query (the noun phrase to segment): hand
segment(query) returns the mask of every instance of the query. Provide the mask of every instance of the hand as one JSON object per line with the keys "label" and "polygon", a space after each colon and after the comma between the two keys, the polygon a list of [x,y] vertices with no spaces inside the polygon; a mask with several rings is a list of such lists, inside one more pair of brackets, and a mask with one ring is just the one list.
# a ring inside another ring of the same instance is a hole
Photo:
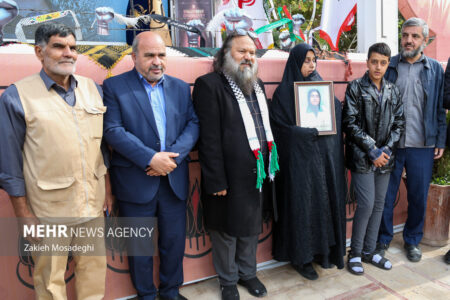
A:
{"label": "hand", "polygon": [[165,176],[168,174],[162,174],[157,172],[150,167],[149,167],[145,170],[147,175],[150,176]]}
{"label": "hand", "polygon": [[290,38],[290,34],[289,31],[285,30],[280,32],[279,37],[280,42],[280,46],[282,50],[288,51],[292,48],[293,44],[293,43]]}
{"label": "hand", "polygon": [[[186,35],[187,33],[189,47],[198,47],[199,37],[200,36],[196,33],[188,31],[186,31]],[[195,20],[191,20],[186,24],[195,27],[200,30],[204,30],[205,26],[199,19],[193,19]]]}
{"label": "hand", "polygon": [[435,148],[434,153],[434,159],[436,160],[442,157],[444,152],[444,149],[442,148]]}
{"label": "hand", "polygon": [[373,163],[375,166],[376,167],[381,167],[387,164],[390,158],[390,156],[383,152],[382,153]]}
{"label": "hand", "polygon": [[105,200],[103,209],[107,216],[110,215],[115,199],[112,193],[110,182],[110,179],[109,172],[108,172],[105,177]]}
{"label": "hand", "polygon": [[[41,224],[40,223],[39,219],[29,210],[26,199],[25,197],[16,197],[10,196],[11,200],[14,210],[15,214],[18,219],[20,235],[23,237],[23,230],[25,225],[29,226]],[[32,243],[36,243],[42,240],[42,238],[35,237],[29,236],[24,237],[28,241]]]}
{"label": "hand", "polygon": [[241,30],[247,31],[252,27],[253,23],[251,19],[244,14],[244,11],[238,8],[233,8],[235,9],[230,9],[225,12],[224,15],[225,20],[224,23],[227,33],[232,32],[238,29],[243,29]]}
{"label": "hand", "polygon": [[174,159],[175,158],[179,156],[179,154],[178,153],[168,152],[157,152],[153,157],[150,163],[150,168],[159,174],[164,176],[167,175],[177,167],[177,165]]}
{"label": "hand", "polygon": [[296,14],[292,16],[293,24],[293,30],[295,34],[299,33],[300,28],[302,24],[306,21],[303,15],[301,14]]}
{"label": "hand", "polygon": [[226,196],[227,192],[226,188],[225,190],[220,191],[212,194],[215,196]]}
{"label": "hand", "polygon": [[24,232],[23,232],[25,224],[27,227],[39,225],[41,223],[33,213],[30,212],[27,214],[22,215],[24,216],[18,217],[20,235],[26,239],[28,242],[33,243],[37,243],[41,241],[43,239],[40,237],[35,237],[28,235],[24,237]]}
{"label": "hand", "polygon": [[115,203],[115,199],[111,192],[106,192],[105,197],[105,203],[104,201],[103,211],[107,213],[106,214],[108,217],[111,213],[113,206],[114,201]]}
{"label": "hand", "polygon": [[112,8],[108,7],[99,7],[95,10],[97,21],[97,33],[100,35],[107,35],[109,34],[109,30],[108,23],[112,21],[114,18],[114,11]]}

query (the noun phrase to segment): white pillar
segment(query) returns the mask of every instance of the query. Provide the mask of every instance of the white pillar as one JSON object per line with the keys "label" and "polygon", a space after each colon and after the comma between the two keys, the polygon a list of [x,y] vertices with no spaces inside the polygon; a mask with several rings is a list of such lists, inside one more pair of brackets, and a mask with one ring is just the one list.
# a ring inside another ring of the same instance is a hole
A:
{"label": "white pillar", "polygon": [[382,42],[388,44],[391,49],[392,56],[398,54],[398,0],[358,0],[357,5],[357,49],[359,53],[367,53],[370,46],[375,43]]}

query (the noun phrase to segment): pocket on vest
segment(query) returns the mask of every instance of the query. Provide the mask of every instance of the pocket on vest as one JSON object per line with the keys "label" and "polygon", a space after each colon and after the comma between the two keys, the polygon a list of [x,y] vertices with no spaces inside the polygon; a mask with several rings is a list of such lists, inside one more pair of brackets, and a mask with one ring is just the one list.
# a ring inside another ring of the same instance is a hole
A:
{"label": "pocket on vest", "polygon": [[69,187],[75,182],[75,178],[73,177],[62,177],[60,178],[56,178],[49,180],[38,180],[37,183],[38,187],[43,190],[55,190],[64,189]]}
{"label": "pocket on vest", "polygon": [[74,193],[73,186],[75,182],[75,177],[58,177],[56,178],[49,179],[43,180],[37,180],[37,185],[41,192],[37,193],[40,195],[39,198],[45,201],[39,204],[39,206],[45,205],[43,206],[49,205],[43,203],[52,203],[65,202],[69,199],[74,199]]}
{"label": "pocket on vest", "polygon": [[98,106],[92,107],[84,107],[85,113],[86,111],[89,116],[89,124],[91,135],[91,137],[101,139],[103,134],[103,115],[106,111],[106,106],[102,106],[96,107]]}
{"label": "pocket on vest", "polygon": [[37,185],[42,192],[41,196],[43,196],[46,202],[58,202],[66,200],[69,195],[72,195],[73,191],[69,189],[75,182],[75,177],[59,177],[61,178],[56,178],[45,180],[37,180]]}

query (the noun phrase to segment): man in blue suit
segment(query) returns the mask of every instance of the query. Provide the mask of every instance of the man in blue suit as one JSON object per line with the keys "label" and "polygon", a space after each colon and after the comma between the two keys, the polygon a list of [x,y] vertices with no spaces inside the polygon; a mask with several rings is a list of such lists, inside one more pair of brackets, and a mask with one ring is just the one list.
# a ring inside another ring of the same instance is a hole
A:
{"label": "man in blue suit", "polygon": [[[160,262],[159,277],[160,281],[159,290],[160,299],[185,299],[178,290],[183,281],[182,263],[185,245],[186,203],[189,186],[188,167],[189,153],[196,143],[199,133],[198,120],[193,109],[189,85],[178,79],[164,74],[166,63],[166,55],[165,44],[160,36],[152,32],[144,32],[135,37],[132,47],[132,56],[135,66],[133,70],[105,80],[103,87],[104,91],[104,104],[108,107],[104,119],[104,137],[113,150],[110,172],[114,195],[118,201],[121,217],[158,217],[158,243]],[[144,256],[128,256],[132,281],[138,293],[139,299],[147,300],[155,299],[157,292],[153,282],[153,258]]]}

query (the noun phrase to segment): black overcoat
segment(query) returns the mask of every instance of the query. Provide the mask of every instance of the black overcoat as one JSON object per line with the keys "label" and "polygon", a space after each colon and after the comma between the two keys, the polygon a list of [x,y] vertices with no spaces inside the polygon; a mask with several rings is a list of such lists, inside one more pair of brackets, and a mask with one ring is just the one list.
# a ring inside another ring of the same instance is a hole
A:
{"label": "black overcoat", "polygon": [[[229,84],[223,75],[213,72],[200,77],[196,80],[193,92],[194,107],[200,122],[200,135],[198,145],[201,170],[201,197],[203,205],[206,228],[224,232],[232,236],[242,237],[260,234],[262,226],[262,195],[256,187],[256,159],[249,145],[243,121],[237,101]],[[227,196],[214,196],[213,193],[227,189]],[[264,87],[259,80],[260,85],[264,92]]]}

